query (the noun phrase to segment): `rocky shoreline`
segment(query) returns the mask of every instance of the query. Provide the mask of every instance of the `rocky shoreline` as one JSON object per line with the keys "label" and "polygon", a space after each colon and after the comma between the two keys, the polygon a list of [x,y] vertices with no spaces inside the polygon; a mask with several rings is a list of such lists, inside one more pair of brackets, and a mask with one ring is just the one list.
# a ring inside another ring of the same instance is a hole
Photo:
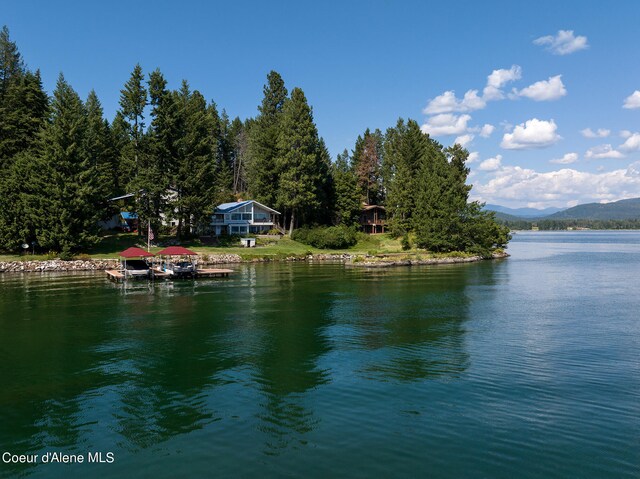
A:
{"label": "rocky shoreline", "polygon": [[[246,259],[234,254],[222,254],[218,255],[203,255],[198,257],[198,265],[209,265],[243,263],[258,263],[278,261],[298,261],[321,262],[329,261],[338,262],[344,262],[346,266],[372,268],[398,266],[447,264],[476,262],[485,259],[479,256],[465,257],[453,257],[418,259],[395,259],[392,255],[380,257],[366,255],[344,254],[313,254],[301,256],[277,257],[279,258],[262,257]],[[120,260],[115,259],[77,260],[65,261],[58,259],[40,261],[18,261],[0,262],[0,273],[54,272],[100,271],[119,268]],[[510,255],[504,253],[494,253],[493,259],[505,258]]]}

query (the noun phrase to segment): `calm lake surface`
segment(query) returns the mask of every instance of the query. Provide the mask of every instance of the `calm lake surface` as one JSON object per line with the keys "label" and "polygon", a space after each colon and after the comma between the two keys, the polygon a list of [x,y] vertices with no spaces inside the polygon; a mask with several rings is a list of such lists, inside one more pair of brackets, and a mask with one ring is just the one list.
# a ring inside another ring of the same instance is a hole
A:
{"label": "calm lake surface", "polygon": [[[516,234],[509,248],[510,259],[472,264],[369,270],[347,268],[339,264],[236,265],[230,279],[113,285],[100,274],[0,274],[0,453],[37,454],[56,452],[85,455],[85,464],[0,465],[0,476],[59,477],[411,477],[552,477],[640,477],[640,232],[534,232]],[[87,452],[114,453],[113,464],[86,464]]]}

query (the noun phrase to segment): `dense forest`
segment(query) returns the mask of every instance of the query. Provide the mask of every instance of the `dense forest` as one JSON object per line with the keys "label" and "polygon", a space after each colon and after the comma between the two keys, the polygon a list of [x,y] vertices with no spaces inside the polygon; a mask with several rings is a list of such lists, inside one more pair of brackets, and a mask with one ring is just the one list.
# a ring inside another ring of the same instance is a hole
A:
{"label": "dense forest", "polygon": [[[469,202],[467,151],[458,145],[446,148],[422,132],[415,120],[400,120],[385,132],[365,130],[353,147],[332,160],[314,122],[311,106],[301,88],[288,89],[279,73],[269,72],[256,118],[233,118],[183,80],[178,90],[171,90],[159,68],[146,74],[138,64],[120,90],[119,110],[111,121],[105,119],[99,99],[93,90],[83,101],[61,73],[51,98],[43,89],[40,72],[28,69],[5,26],[0,37],[0,250],[15,251],[24,243],[33,244],[41,251],[74,252],[84,250],[99,241],[99,221],[112,216],[114,206],[108,199],[126,193],[135,193],[135,209],[142,223],[161,229],[161,213],[176,220],[178,238],[207,232],[215,205],[240,198],[256,200],[280,211],[282,226],[290,233],[299,226],[330,225],[356,229],[363,203],[386,205],[390,233],[432,251],[462,251],[487,252],[508,242],[508,229],[496,223],[492,213],[483,211],[479,202]],[[167,196],[168,187],[176,193]]]}
{"label": "dense forest", "polygon": [[619,230],[640,229],[640,219],[610,219],[606,220],[592,219],[557,219],[553,218],[535,219],[507,219],[497,218],[498,222],[513,230],[531,230],[535,229],[552,231],[572,229],[614,230]]}

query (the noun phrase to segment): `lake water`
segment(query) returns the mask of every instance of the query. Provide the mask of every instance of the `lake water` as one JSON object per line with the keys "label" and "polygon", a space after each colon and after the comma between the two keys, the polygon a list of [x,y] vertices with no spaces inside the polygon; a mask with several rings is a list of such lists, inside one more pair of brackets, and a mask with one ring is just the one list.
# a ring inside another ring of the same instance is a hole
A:
{"label": "lake water", "polygon": [[[99,274],[0,274],[0,453],[41,455],[54,452],[84,456],[84,464],[0,464],[0,476],[59,477],[371,477],[610,478],[640,477],[640,232],[534,232],[516,234],[509,248],[510,259],[470,264],[366,270],[335,264],[236,265],[232,278],[168,283],[114,285]],[[113,453],[114,463],[87,463],[87,453]]]}

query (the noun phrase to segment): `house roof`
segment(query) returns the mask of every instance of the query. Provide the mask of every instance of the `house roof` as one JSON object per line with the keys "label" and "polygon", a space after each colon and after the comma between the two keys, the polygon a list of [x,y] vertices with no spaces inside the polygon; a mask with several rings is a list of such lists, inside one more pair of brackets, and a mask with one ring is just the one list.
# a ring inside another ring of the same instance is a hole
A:
{"label": "house roof", "polygon": [[108,202],[109,201],[115,201],[123,199],[131,198],[135,196],[135,194],[134,193],[131,193],[123,195],[117,197],[109,198]]}
{"label": "house roof", "polygon": [[156,255],[161,256],[194,256],[198,254],[188,249],[181,246],[170,246],[156,253]]}
{"label": "house roof", "polygon": [[126,220],[130,220],[137,219],[138,217],[137,213],[127,212],[121,212],[120,214],[122,218]]}
{"label": "house roof", "polygon": [[131,247],[118,254],[121,257],[128,258],[149,257],[153,257],[154,254],[146,251],[138,247]]}
{"label": "house roof", "polygon": [[246,201],[236,202],[224,203],[217,206],[214,213],[228,213],[248,204],[254,203],[267,210],[275,214],[280,214],[279,212],[260,203],[254,200],[244,200]]}
{"label": "house roof", "polygon": [[385,207],[380,205],[365,205],[367,204],[363,205],[363,211],[367,211],[373,209],[379,208],[380,209],[385,210]]}

